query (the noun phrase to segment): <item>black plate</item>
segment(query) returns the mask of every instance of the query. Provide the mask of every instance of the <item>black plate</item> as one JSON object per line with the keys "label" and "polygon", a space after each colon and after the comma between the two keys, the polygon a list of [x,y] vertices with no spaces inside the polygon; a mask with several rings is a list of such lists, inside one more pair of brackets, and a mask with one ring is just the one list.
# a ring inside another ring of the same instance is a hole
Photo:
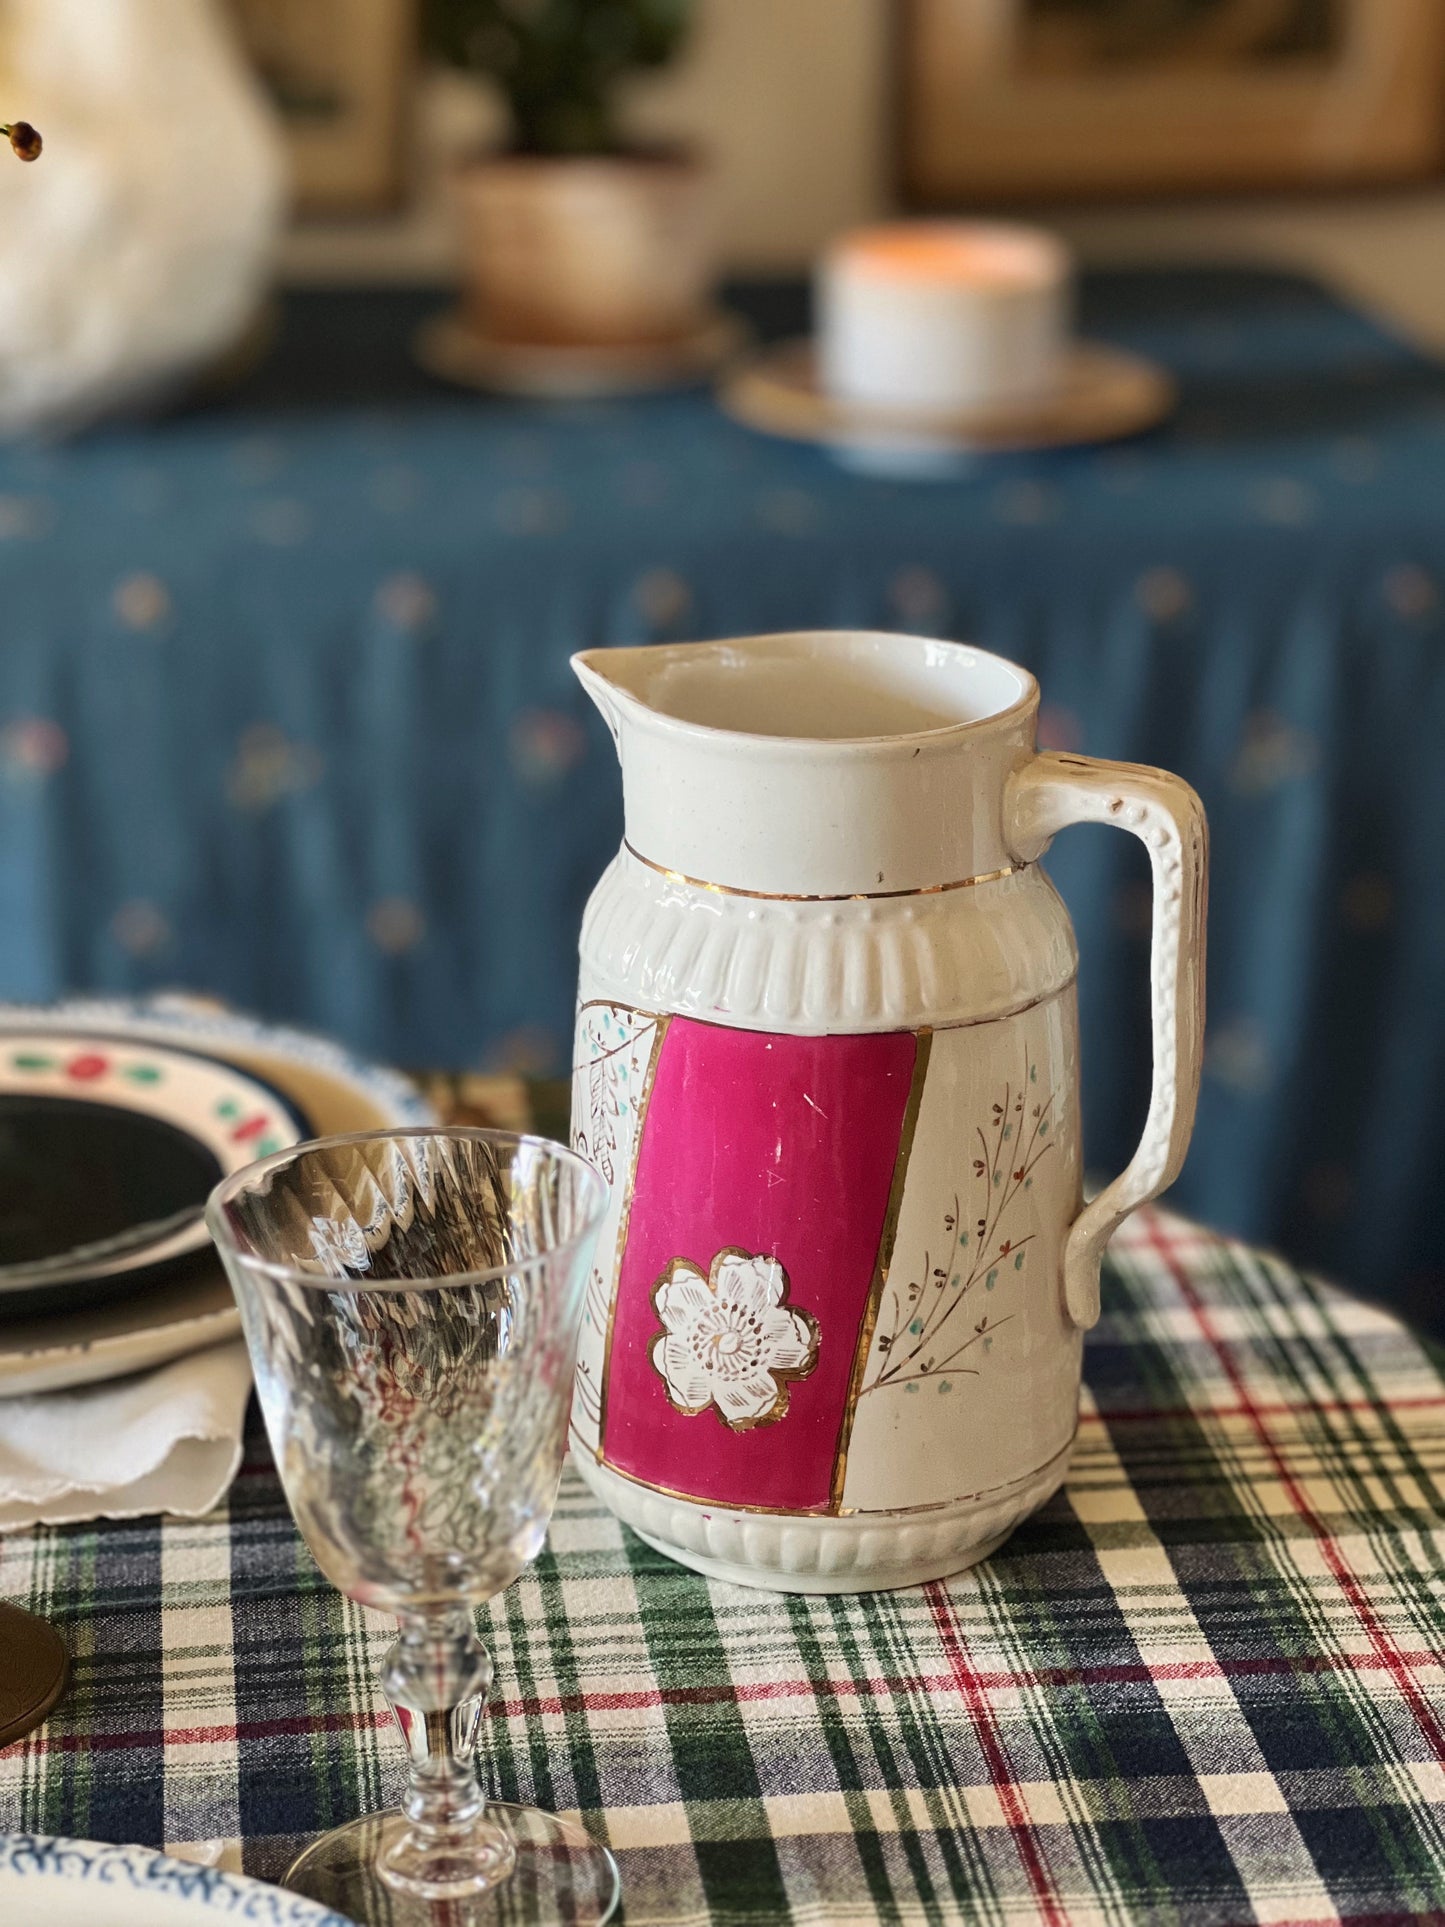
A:
{"label": "black plate", "polygon": [[[202,1207],[222,1172],[213,1153],[182,1129],[154,1116],[79,1099],[0,1093],[0,1267],[33,1264]],[[46,1294],[44,1288],[6,1293],[2,1312],[18,1314]],[[117,1285],[134,1284],[134,1277],[121,1276]]]}

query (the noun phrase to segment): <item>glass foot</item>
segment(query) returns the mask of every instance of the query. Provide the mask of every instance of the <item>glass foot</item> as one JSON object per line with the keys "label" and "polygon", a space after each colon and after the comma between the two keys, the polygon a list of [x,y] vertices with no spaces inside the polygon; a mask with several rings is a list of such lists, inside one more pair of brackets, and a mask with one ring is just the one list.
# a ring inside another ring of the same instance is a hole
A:
{"label": "glass foot", "polygon": [[[512,1871],[486,1892],[469,1891],[474,1882],[498,1876],[501,1859],[494,1844],[481,1845],[475,1865],[464,1849],[450,1855],[440,1884],[431,1870],[434,1898],[411,1891],[404,1841],[411,1825],[399,1809],[368,1815],[319,1837],[296,1858],[282,1884],[366,1927],[485,1927],[515,1922],[516,1927],[599,1927],[613,1916],[621,1893],[617,1866],[609,1851],[576,1826],[530,1806],[488,1802],[485,1818],[505,1829],[515,1853]],[[377,1869],[379,1855],[390,1867],[386,1879]]]}

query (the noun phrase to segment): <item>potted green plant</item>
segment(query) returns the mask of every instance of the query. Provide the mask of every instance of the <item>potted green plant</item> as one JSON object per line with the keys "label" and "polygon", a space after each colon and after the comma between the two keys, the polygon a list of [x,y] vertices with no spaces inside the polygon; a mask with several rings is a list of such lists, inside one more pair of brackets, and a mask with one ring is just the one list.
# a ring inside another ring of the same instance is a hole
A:
{"label": "potted green plant", "polygon": [[510,143],[505,149],[468,160],[459,171],[468,319],[492,341],[598,347],[674,342],[696,332],[704,322],[712,258],[707,223],[705,170],[691,153],[629,145],[619,121],[619,90],[630,75],[664,66],[681,49],[690,21],[693,0],[427,0],[428,39],[438,55],[497,84],[510,111]]}

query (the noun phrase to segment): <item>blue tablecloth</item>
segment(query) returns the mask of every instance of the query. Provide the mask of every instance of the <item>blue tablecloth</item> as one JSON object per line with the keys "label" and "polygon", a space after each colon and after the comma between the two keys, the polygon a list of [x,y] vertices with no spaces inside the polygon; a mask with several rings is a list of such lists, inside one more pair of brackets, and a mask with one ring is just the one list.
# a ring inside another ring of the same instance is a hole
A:
{"label": "blue tablecloth", "polygon": [[[1280,274],[1202,271],[1099,276],[1083,292],[1088,329],[1161,358],[1182,378],[1183,408],[1169,429],[1121,448],[989,461],[956,483],[915,485],[850,478],[816,450],[757,438],[719,417],[705,393],[549,409],[446,392],[409,367],[407,337],[437,295],[306,293],[288,297],[277,350],[228,398],[152,426],[110,430],[69,446],[0,451],[0,995],[43,999],[68,988],[197,986],[409,1063],[566,1066],[580,907],[620,834],[612,750],[566,668],[578,646],[807,626],[866,625],[964,636],[1024,661],[1042,677],[1047,741],[1178,769],[1203,792],[1214,831],[1209,1058],[1195,1149],[1175,1197],[1191,1213],[1287,1250],[1440,1326],[1445,1046],[1445,373],[1312,285]],[[1075,830],[1050,861],[1080,928],[1089,1163],[1106,1172],[1129,1155],[1146,1091],[1147,876],[1128,838]],[[774,288],[747,298],[766,332],[800,324],[800,291]]]}

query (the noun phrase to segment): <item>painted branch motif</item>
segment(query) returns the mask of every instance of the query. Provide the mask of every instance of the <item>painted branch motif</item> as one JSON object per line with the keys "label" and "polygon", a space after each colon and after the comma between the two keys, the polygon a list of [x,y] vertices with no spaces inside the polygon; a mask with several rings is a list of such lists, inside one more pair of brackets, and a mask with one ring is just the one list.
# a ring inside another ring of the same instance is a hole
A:
{"label": "painted branch motif", "polygon": [[[580,1036],[586,1054],[574,1069],[575,1081],[585,1072],[585,1111],[574,1101],[572,1147],[599,1169],[610,1186],[627,1179],[627,1161],[619,1149],[641,1125],[636,1112],[658,1026],[658,1019],[623,1006],[600,1004],[587,1008]],[[584,1319],[599,1332],[607,1328],[612,1282],[599,1263],[591,1269],[584,1305]],[[601,1395],[586,1354],[579,1357],[574,1393],[577,1405],[595,1427],[601,1421]]]}
{"label": "painted branch motif", "polygon": [[880,1333],[860,1396],[897,1387],[916,1389],[922,1381],[937,1379],[940,1392],[950,1391],[953,1377],[979,1375],[981,1358],[992,1349],[993,1334],[1016,1315],[984,1309],[973,1319],[977,1291],[991,1295],[1008,1272],[1022,1273],[1034,1234],[1008,1236],[1007,1227],[1032,1184],[1035,1167],[1055,1147],[1050,1133],[1053,1098],[1030,1102],[1037,1085],[1037,1065],[1026,1060],[1024,1078],[1017,1087],[1008,1082],[987,1124],[976,1127],[977,1155],[971,1158],[971,1176],[979,1207],[970,1223],[962,1218],[967,1183],[954,1192],[951,1211],[944,1213],[939,1241],[924,1252],[922,1275],[903,1284],[891,1279],[879,1318]]}
{"label": "painted branch motif", "polygon": [[573,1117],[573,1147],[600,1170],[609,1185],[616,1182],[619,1140],[630,1128],[622,1121],[633,1116],[634,1093],[640,1090],[658,1019],[620,1006],[596,1005],[587,1010],[583,1035],[588,1057],[574,1068],[586,1072],[587,1115],[584,1123]]}

